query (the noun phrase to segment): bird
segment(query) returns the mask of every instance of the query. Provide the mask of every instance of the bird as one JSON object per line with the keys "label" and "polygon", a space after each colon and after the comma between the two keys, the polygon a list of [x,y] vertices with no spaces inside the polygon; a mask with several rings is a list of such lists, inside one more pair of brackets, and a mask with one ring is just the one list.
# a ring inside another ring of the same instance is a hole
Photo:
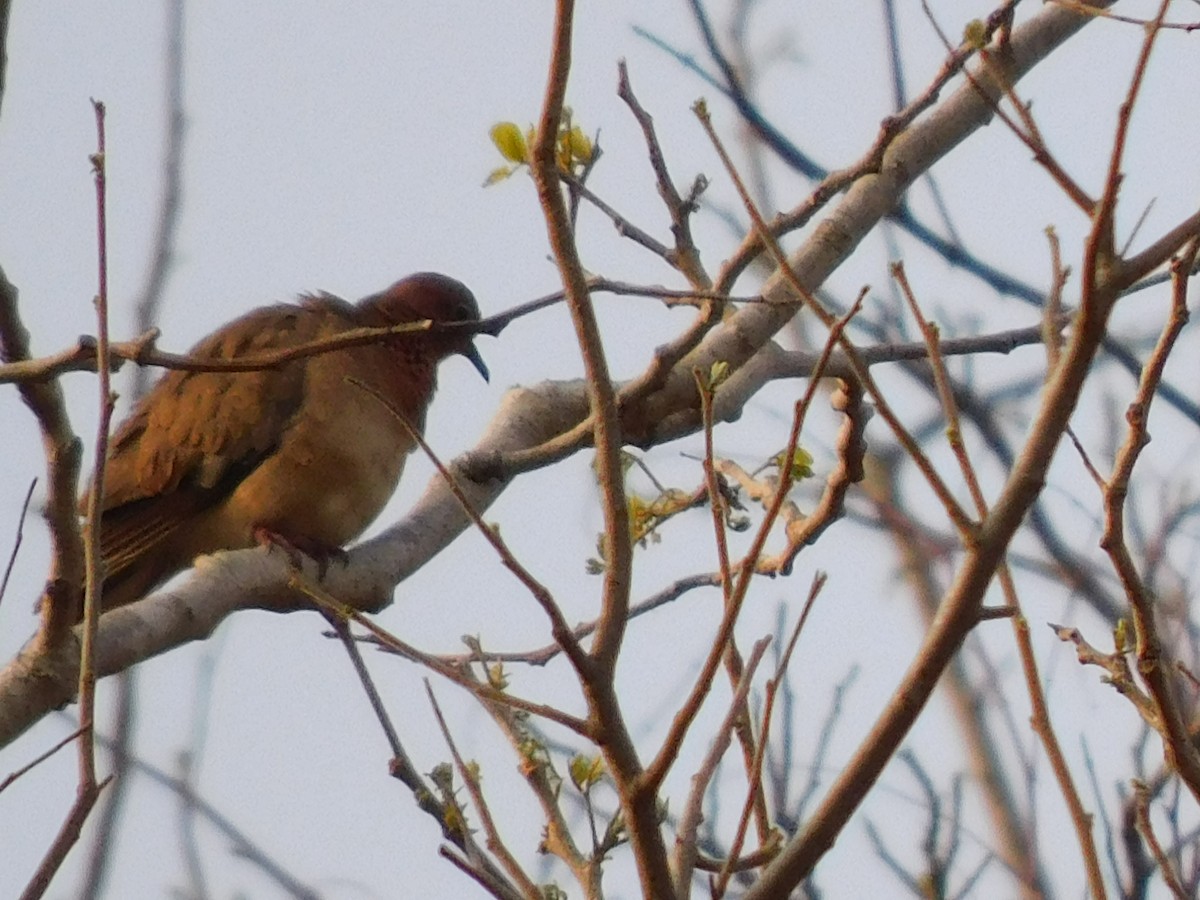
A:
{"label": "bird", "polygon": [[[133,603],[206,554],[267,544],[316,558],[322,568],[377,517],[395,490],[415,441],[405,424],[422,431],[440,362],[453,355],[464,355],[487,381],[489,372],[473,342],[471,328],[412,331],[379,341],[306,357],[256,371],[167,371],[114,432],[104,470],[100,508],[101,610]],[[264,306],[239,317],[200,340],[188,354],[195,359],[230,360],[254,357],[324,339],[354,329],[418,322],[478,322],[480,315],[476,299],[465,285],[445,275],[428,272],[411,275],[353,304],[324,292],[302,296],[297,303]],[[91,486],[79,504],[86,511]]]}

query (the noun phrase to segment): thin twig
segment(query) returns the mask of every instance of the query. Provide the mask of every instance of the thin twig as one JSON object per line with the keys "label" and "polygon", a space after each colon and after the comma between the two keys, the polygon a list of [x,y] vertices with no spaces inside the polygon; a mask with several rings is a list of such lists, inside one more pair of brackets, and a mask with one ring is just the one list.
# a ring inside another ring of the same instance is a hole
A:
{"label": "thin twig", "polygon": [[[452,655],[441,655],[439,659],[450,665],[462,665],[472,660],[479,659],[489,662],[522,663],[535,666],[543,666],[563,652],[560,644],[552,643],[537,649],[526,651],[492,651],[482,649],[478,652]],[[629,616],[631,620],[676,600],[688,592],[701,587],[718,586],[722,582],[719,573],[704,573],[679,579],[657,593],[638,603],[631,605]],[[593,620],[574,627],[573,634],[578,641],[594,632],[597,622]]]}
{"label": "thin twig", "polygon": [[1085,15],[1104,18],[1114,21],[1143,27],[1147,27],[1153,24],[1156,28],[1162,29],[1181,30],[1187,32],[1200,30],[1200,22],[1155,22],[1155,20],[1122,15],[1076,0],[1049,0],[1055,4],[1079,13]]}
{"label": "thin twig", "polygon": [[675,897],[679,900],[688,900],[697,853],[697,833],[702,817],[703,800],[721,759],[731,742],[736,722],[744,713],[754,674],[772,638],[768,636],[755,642],[747,659],[725,717],[718,727],[708,751],[692,778],[692,786],[678,824],[675,853],[672,866],[675,880]]}
{"label": "thin twig", "polygon": [[[839,340],[854,372],[875,403],[878,414],[884,419],[937,496],[958,530],[969,540],[977,525],[969,519],[931,462],[894,412],[857,354],[855,347],[843,331],[839,336]],[[780,272],[799,298],[803,299],[806,308],[815,314],[826,328],[833,329],[836,319],[801,282],[746,190],[703,105],[697,105],[695,111],[754,223],[755,230],[759,233]]]}
{"label": "thin twig", "polygon": [[1147,786],[1139,781],[1134,781],[1134,807],[1136,811],[1136,821],[1137,827],[1158,866],[1159,872],[1168,888],[1178,900],[1187,900],[1192,894],[1184,889],[1155,834],[1150,818],[1149,809],[1149,792]]}
{"label": "thin twig", "polygon": [[587,721],[550,706],[534,703],[477,682],[465,675],[459,667],[444,663],[437,657],[422,652],[400,640],[359,611],[342,603],[298,572],[294,572],[289,582],[289,587],[303,594],[319,608],[354,622],[367,630],[377,641],[395,654],[419,663],[486,700],[508,706],[553,721],[582,736],[591,736]]}
{"label": "thin twig", "polygon": [[1175,262],[1171,314],[1146,365],[1134,399],[1127,411],[1128,431],[1104,490],[1105,526],[1101,544],[1108,554],[1124,588],[1133,616],[1139,672],[1146,684],[1155,707],[1154,725],[1162,736],[1166,757],[1195,797],[1200,798],[1200,755],[1189,735],[1185,712],[1181,710],[1172,679],[1172,668],[1158,632],[1156,600],[1138,570],[1125,540],[1125,504],[1133,471],[1142,449],[1149,441],[1147,426],[1150,407],[1172,349],[1188,318],[1186,270],[1200,249],[1200,238],[1192,242],[1186,254]]}
{"label": "thin twig", "polygon": [[112,776],[97,783],[94,732],[95,687],[94,648],[100,601],[99,521],[103,474],[107,453],[107,440],[114,403],[108,380],[107,252],[105,107],[103,103],[92,100],[97,132],[97,151],[91,158],[96,194],[98,289],[95,301],[98,327],[97,359],[100,365],[100,411],[93,483],[97,486],[92,495],[84,537],[84,555],[86,579],[78,686],[80,717],[78,748],[79,774],[75,801],[60,830],[22,896],[23,900],[41,897],[79,837],[83,825]]}
{"label": "thin twig", "polygon": [[[744,680],[744,666],[734,630],[744,594],[740,598],[736,595],[727,544],[727,503],[714,466],[713,445],[713,400],[715,387],[711,377],[696,371],[695,375],[701,399],[702,420],[704,424],[705,450],[703,465],[716,539],[724,602],[727,612],[722,624],[728,623],[728,629],[720,628],[708,660],[715,662],[719,653],[735,693]],[[743,699],[741,713],[733,722],[741,746],[751,794],[756,798],[755,808],[761,837],[765,839],[770,827],[765,795],[760,782],[755,782],[752,761],[756,752],[748,707]],[[676,734],[677,741],[668,740],[663,745],[678,754],[685,734],[711,687],[710,669],[706,665],[688,702],[694,710],[688,720],[678,715],[672,724],[683,726]],[[691,861],[687,861],[688,877],[684,882],[677,864],[675,877],[677,885],[690,883]],[[694,848],[694,835],[684,842]]]}
{"label": "thin twig", "polygon": [[401,742],[397,731],[360,653],[348,626],[346,618],[331,610],[322,608],[322,612],[344,648],[376,718],[385,736],[393,756],[393,768],[398,763],[404,772],[413,774],[417,771]]}
{"label": "thin twig", "polygon": [[402,744],[381,697],[351,634],[347,623],[351,618],[362,623],[362,617],[347,615],[347,609],[296,573],[293,577],[300,589],[306,592],[333,626],[355,670],[356,674],[393,753],[389,765],[389,772],[409,788],[419,808],[434,818],[442,829],[443,835],[469,857],[482,878],[496,886],[500,896],[520,896],[505,881],[503,873],[481,852],[449,801],[440,801],[419,773]]}
{"label": "thin twig", "polygon": [[[167,281],[173,268],[175,248],[182,208],[183,159],[185,145],[185,114],[183,88],[185,38],[185,0],[171,0],[167,3],[164,39],[165,102],[164,155],[162,165],[162,186],[152,252],[140,297],[134,305],[136,329],[143,334],[150,332],[158,320]],[[132,783],[128,770],[138,713],[137,668],[130,668],[118,674],[112,719],[113,739],[111,762],[114,782],[99,811],[92,837],[90,854],[80,900],[90,900],[103,896],[110,866],[116,853],[117,835]],[[135,403],[147,394],[152,374],[147,367],[136,367],[133,373],[129,397]],[[203,878],[196,852],[187,856],[194,882]],[[190,832],[195,820],[185,810],[182,819],[184,829]],[[195,761],[188,761],[189,770]],[[194,849],[192,841],[185,844]]]}
{"label": "thin twig", "polygon": [[[187,781],[137,757],[131,757],[131,770],[173,793],[197,815],[229,842],[235,855],[250,862],[265,874],[290,896],[300,900],[319,900],[320,893],[302,884],[277,860],[273,858],[216,807],[201,797]],[[99,734],[96,739],[104,747],[111,749],[111,742]]]}
{"label": "thin twig", "polygon": [[103,103],[93,100],[98,139],[97,152],[91,157],[96,191],[97,216],[98,291],[96,296],[99,417],[91,490],[87,504],[84,537],[86,584],[84,598],[78,691],[81,727],[84,731],[80,744],[81,785],[92,791],[96,781],[93,733],[95,692],[94,648],[101,605],[101,580],[100,534],[104,479],[109,435],[115,400],[110,386],[108,364],[108,267],[105,108]]}
{"label": "thin twig", "polygon": [[[1093,896],[1100,900],[1105,896],[1105,888],[1091,831],[1091,817],[1084,808],[1052,724],[1032,645],[1029,639],[1028,626],[1020,612],[1020,600],[1007,562],[1001,559],[997,571],[1007,608],[1016,612],[1012,621],[1033,712],[1031,722],[1046,751],[1061,792],[1071,813]],[[939,332],[926,319],[908,281],[902,265],[898,263],[893,266],[893,275],[928,345],[930,361],[942,408],[947,420],[946,436],[960,469],[978,516],[985,520],[989,512],[988,503],[963,438],[962,427],[944,359],[939,350]]]}
{"label": "thin twig", "polygon": [[[870,412],[863,400],[863,389],[854,376],[839,378],[839,385],[830,398],[831,406],[845,417],[837,435],[835,447],[837,463],[830,470],[820,499],[809,515],[802,515],[787,498],[795,478],[793,470],[802,427],[819,381],[832,368],[831,353],[853,316],[857,314],[865,291],[847,313],[835,323],[813,368],[806,391],[795,407],[788,442],[782,454],[778,479],[766,492],[754,487],[750,495],[764,502],[767,512],[749,551],[739,565],[739,589],[747,590],[750,573],[790,574],[796,557],[804,547],[812,543],[843,514],[845,497],[851,485],[863,480],[866,445],[864,434]],[[763,556],[767,536],[777,517],[790,507],[798,514],[786,518],[787,547],[772,557]]]}
{"label": "thin twig", "polygon": [[80,736],[83,730],[81,726],[61,739],[48,749],[27,764],[12,772],[0,782],[0,793],[21,777],[47,760],[68,744]]}
{"label": "thin twig", "polygon": [[[751,101],[736,79],[724,84],[697,66],[693,58],[676,50],[641,28],[634,32],[672,55],[684,66],[727,95],[751,129],[781,160],[805,177],[821,181],[810,196],[792,211],[776,217],[769,226],[776,239],[807,224],[830,200],[865,176],[878,173],[891,143],[921,114],[936,102],[944,88],[976,51],[974,42],[963,42],[948,58],[922,94],[896,115],[882,120],[878,142],[854,165],[832,173],[820,166],[786,138]],[[1045,309],[1044,292],[990,265],[966,248],[917,219],[900,197],[887,214],[887,218],[948,262],[999,291],[1040,309]],[[716,279],[717,289],[728,288],[764,249],[757,231],[751,231]],[[1013,48],[1010,32],[1015,0],[1006,0],[983,21],[982,43],[996,38],[998,47],[1008,54]],[[1194,423],[1200,426],[1200,408],[1187,391],[1164,382],[1161,398]],[[1132,377],[1137,378],[1140,366],[1135,355],[1120,341],[1105,335],[1102,348]],[[1162,242],[1171,248],[1163,256],[1161,247],[1134,268],[1146,272],[1163,262],[1185,238]],[[1068,5],[1098,14],[1114,0],[1099,0],[1088,6],[1073,2]],[[733,70],[710,39],[709,50],[724,72]],[[1193,234],[1197,225],[1191,219],[1180,226],[1181,231]]]}
{"label": "thin twig", "polygon": [[[1077,327],[1071,331],[1061,362],[1042,394],[1028,428],[1028,436],[986,521],[968,543],[964,556],[917,654],[853,757],[846,761],[816,811],[745,894],[746,900],[781,896],[804,880],[834,842],[922,711],[940,677],[969,631],[976,626],[986,590],[1011,540],[1041,492],[1050,463],[1104,336],[1111,307],[1108,296],[1090,280],[1084,289]],[[1086,22],[1053,8],[1043,10],[1012,32],[1011,72],[1015,75],[1027,70],[1079,30]],[[960,92],[948,101],[948,109],[960,102],[976,109],[979,103],[972,87],[968,98]],[[912,141],[924,133],[918,122],[907,138]],[[906,168],[909,177],[920,173]]]}
{"label": "thin twig", "polygon": [[505,871],[528,900],[542,900],[543,894],[517,861],[501,837],[482,791],[478,775],[464,760],[458,750],[429,681],[425,678],[425,689],[442,735],[452,755],[457,770],[471,797],[487,839],[487,847],[499,860]]}
{"label": "thin twig", "polygon": [[684,274],[693,285],[710,287],[711,279],[705,271],[691,232],[690,222],[692,213],[698,208],[697,200],[707,183],[699,177],[686,200],[679,194],[668,171],[665,158],[651,117],[634,94],[625,61],[621,60],[618,65],[618,97],[626,103],[642,131],[651,167],[655,174],[658,192],[671,218],[675,245],[666,257],[667,261]]}
{"label": "thin twig", "polygon": [[[759,784],[769,742],[771,721],[779,690],[786,676],[795,647],[817,599],[827,580],[825,573],[817,572],[814,577],[803,608],[773,675],[767,683],[756,756],[754,762],[752,784]],[[753,792],[748,791],[728,855],[721,867],[712,889],[712,900],[721,900],[739,861],[755,800]],[[769,852],[777,846],[777,833],[773,831],[770,839],[762,843],[757,853]]]}
{"label": "thin twig", "polygon": [[355,378],[348,378],[350,383],[370,394],[387,408],[431,461],[463,510],[495,550],[504,566],[509,569],[530,592],[549,618],[553,636],[581,676],[591,672],[593,663],[575,637],[552,594],[516,557],[496,529],[487,524],[471,505],[457,480],[428,443],[419,429],[393,404],[373,387]]}
{"label": "thin twig", "polygon": [[[608,848],[596,847],[592,854],[586,855],[579,850],[560,804],[562,779],[555,769],[544,742],[530,725],[529,720],[510,707],[491,701],[478,692],[476,697],[510,743],[519,760],[519,772],[542,809],[545,820],[541,850],[565,863],[572,872],[588,900],[598,900],[602,897],[601,882],[603,872],[602,865]],[[488,682],[502,681],[504,674],[483,663]],[[469,677],[474,677],[474,671],[469,667],[464,670]]]}
{"label": "thin twig", "polygon": [[623,719],[613,681],[628,616],[633,548],[630,533],[621,456],[622,435],[614,388],[610,378],[599,331],[560,187],[555,156],[556,142],[571,65],[574,0],[557,0],[549,73],[530,166],[546,221],[550,243],[564,286],[584,364],[605,525],[605,569],[601,613],[590,656],[597,666],[582,684],[589,701],[589,713],[603,733],[601,746],[618,790],[643,893],[649,896],[666,897],[673,888],[659,821],[656,793],[640,786],[641,766],[635,745]]}
{"label": "thin twig", "polygon": [[[981,87],[977,76],[968,69],[963,69],[966,80],[977,87],[980,96],[990,104],[993,112],[1032,153],[1035,160],[1044,168],[1066,196],[1089,217],[1093,212],[1097,203],[1067,173],[1047,147],[1029,107],[1022,102],[1003,70],[986,46],[980,46],[978,50],[981,62],[979,75],[987,74],[999,85],[1012,104],[1020,125],[1004,110],[998,99]],[[949,53],[955,52],[953,46],[941,28],[928,5],[927,0],[923,0],[922,7],[928,20]]]}
{"label": "thin twig", "polygon": [[50,847],[20,896],[20,900],[39,900],[49,888],[54,876],[61,867],[72,847],[77,843],[83,827],[94,806],[112,779],[109,775],[90,790],[78,792],[72,807]]}
{"label": "thin twig", "polygon": [[[712,686],[713,674],[730,640],[753,576],[756,564],[776,516],[782,506],[792,482],[791,463],[797,447],[800,430],[817,382],[814,378],[801,399],[797,404],[778,486],[772,504],[743,562],[739,564],[736,582],[725,589],[727,598],[724,613],[705,660],[698,673],[688,696],[679,708],[657,755],[647,768],[645,777],[648,784],[658,786],[666,776],[680,751],[684,739]],[[857,310],[857,306],[843,319],[840,328],[835,324],[817,368],[823,368],[841,331]]]}
{"label": "thin twig", "polygon": [[556,145],[571,64],[574,0],[557,0],[552,52],[543,106],[531,157],[531,170],[546,221],[551,247],[560,271],[584,363],[597,459],[596,465],[602,492],[605,525],[606,557],[603,610],[591,656],[606,673],[614,669],[626,622],[632,557],[622,465],[620,427],[614,388],[609,374],[598,326],[560,188],[560,177],[556,159]]}
{"label": "thin twig", "polygon": [[17,525],[12,548],[3,576],[0,580],[0,602],[3,601],[9,580],[17,559],[23,538],[23,526],[37,481],[36,477],[31,480],[30,485],[23,500],[17,520]]}

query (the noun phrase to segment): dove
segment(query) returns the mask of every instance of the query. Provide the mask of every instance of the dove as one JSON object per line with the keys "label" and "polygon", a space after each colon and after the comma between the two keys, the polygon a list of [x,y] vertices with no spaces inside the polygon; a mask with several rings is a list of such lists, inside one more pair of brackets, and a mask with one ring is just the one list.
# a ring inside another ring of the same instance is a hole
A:
{"label": "dove", "polygon": [[[138,600],[203,555],[266,544],[315,557],[322,566],[369,526],[393,494],[415,441],[396,412],[420,431],[435,389],[438,363],[460,353],[487,379],[489,373],[473,342],[471,329],[432,330],[402,334],[253,371],[166,372],[115,431],[104,470],[100,540],[103,611]],[[479,310],[473,294],[460,282],[437,273],[418,273],[354,304],[324,293],[253,310],[203,338],[188,354],[196,359],[233,360],[256,357],[325,339],[350,330],[431,320],[435,323],[479,321]]]}

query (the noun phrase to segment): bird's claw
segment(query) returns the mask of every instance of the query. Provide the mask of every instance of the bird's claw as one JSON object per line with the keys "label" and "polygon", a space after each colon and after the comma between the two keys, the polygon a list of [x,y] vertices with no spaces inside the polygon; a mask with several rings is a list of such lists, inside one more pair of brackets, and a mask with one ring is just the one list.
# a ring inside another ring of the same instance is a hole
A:
{"label": "bird's claw", "polygon": [[286,536],[266,526],[256,526],[253,531],[256,541],[270,551],[277,548],[286,554],[291,565],[298,570],[302,567],[302,556],[306,556],[315,562],[318,568],[318,578],[323,580],[331,561],[336,561],[345,566],[348,562],[348,554],[343,548],[312,538],[294,535]]}

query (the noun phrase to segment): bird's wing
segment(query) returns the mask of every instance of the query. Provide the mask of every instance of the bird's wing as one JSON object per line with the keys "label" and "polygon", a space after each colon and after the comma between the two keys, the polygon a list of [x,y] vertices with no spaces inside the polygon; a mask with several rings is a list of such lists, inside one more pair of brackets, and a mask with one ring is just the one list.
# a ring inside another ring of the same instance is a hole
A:
{"label": "bird's wing", "polygon": [[[138,559],[199,513],[223,501],[251,471],[275,451],[304,401],[306,362],[298,361],[275,368],[251,372],[170,372],[152,389],[114,436],[105,473],[101,551],[110,578]],[[195,357],[220,359],[244,358],[308,342],[345,328],[348,305],[326,297],[298,306],[267,307],[245,315],[203,340],[190,353]]]}

